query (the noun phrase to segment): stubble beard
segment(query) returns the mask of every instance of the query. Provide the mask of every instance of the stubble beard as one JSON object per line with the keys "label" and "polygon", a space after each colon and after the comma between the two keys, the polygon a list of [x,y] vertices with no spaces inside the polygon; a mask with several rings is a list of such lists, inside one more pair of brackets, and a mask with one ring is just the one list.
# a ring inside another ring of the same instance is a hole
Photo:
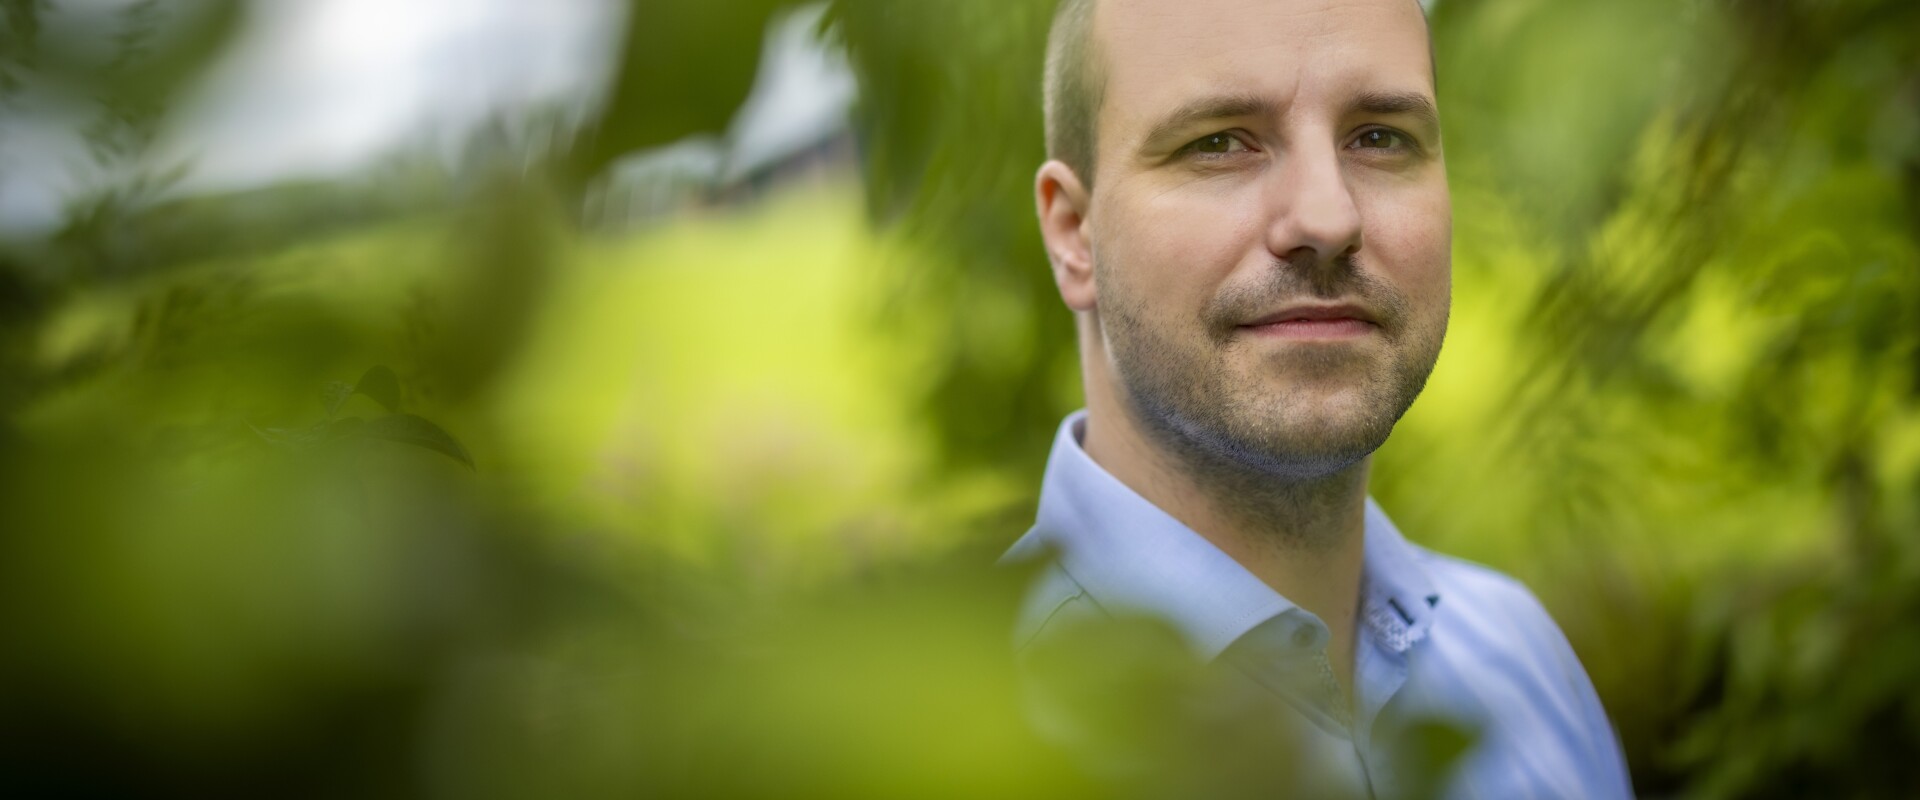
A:
{"label": "stubble beard", "polygon": [[[1112,281],[1100,283],[1100,323],[1128,410],[1146,435],[1228,510],[1259,516],[1312,500],[1319,487],[1345,474],[1382,445],[1422,389],[1433,368],[1445,330],[1445,308],[1436,321],[1414,319],[1408,302],[1366,274],[1350,256],[1309,272],[1280,262],[1255,286],[1234,287],[1218,296],[1201,315],[1205,337],[1180,337],[1158,327],[1143,312],[1147,300],[1107,289]],[[1325,300],[1357,298],[1378,313],[1385,348],[1314,344],[1291,348],[1268,359],[1255,359],[1245,351],[1258,345],[1237,324],[1276,304],[1310,297]],[[1242,374],[1238,365],[1249,365],[1254,374]],[[1282,384],[1273,380],[1275,370],[1286,377]]]}

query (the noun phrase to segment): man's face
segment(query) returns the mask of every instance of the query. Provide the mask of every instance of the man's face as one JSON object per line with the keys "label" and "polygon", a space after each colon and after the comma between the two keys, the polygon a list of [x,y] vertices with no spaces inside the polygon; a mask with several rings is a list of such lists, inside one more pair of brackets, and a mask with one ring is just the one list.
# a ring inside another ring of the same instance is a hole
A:
{"label": "man's face", "polygon": [[1414,0],[1104,0],[1094,16],[1093,34],[1106,81],[1097,127],[1097,170],[1084,224],[1091,254],[1095,313],[1113,372],[1133,410],[1153,433],[1272,474],[1311,478],[1353,464],[1379,446],[1421,389],[1437,357],[1446,327],[1450,286],[1450,214],[1425,23]]}

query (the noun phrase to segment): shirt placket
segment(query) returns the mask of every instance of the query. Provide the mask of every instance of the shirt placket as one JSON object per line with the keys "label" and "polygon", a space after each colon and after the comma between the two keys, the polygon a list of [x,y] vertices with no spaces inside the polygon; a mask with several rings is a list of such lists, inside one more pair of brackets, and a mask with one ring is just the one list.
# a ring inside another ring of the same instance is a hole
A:
{"label": "shirt placket", "polygon": [[1408,652],[1419,636],[1405,620],[1378,597],[1370,598],[1362,615],[1365,634],[1356,653],[1353,741],[1356,752],[1365,768],[1370,787],[1376,796],[1398,796],[1390,760],[1374,747],[1373,734],[1382,711],[1409,679]]}

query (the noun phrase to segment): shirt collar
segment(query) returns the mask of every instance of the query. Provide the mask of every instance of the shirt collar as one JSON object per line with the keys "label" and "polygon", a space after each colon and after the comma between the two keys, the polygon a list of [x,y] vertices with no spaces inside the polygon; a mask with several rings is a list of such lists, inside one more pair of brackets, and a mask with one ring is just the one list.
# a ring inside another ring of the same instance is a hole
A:
{"label": "shirt collar", "polygon": [[[1260,623],[1291,611],[1310,616],[1199,535],[1119,481],[1087,455],[1081,445],[1086,411],[1072,413],[1061,425],[1047,464],[1035,527],[1008,555],[1017,558],[1051,550],[1060,567],[1105,610],[1143,612],[1164,618],[1180,630],[1203,658],[1211,660]],[[1398,654],[1423,637],[1439,598],[1413,550],[1371,499],[1367,501],[1361,618],[1383,646]]]}
{"label": "shirt collar", "polygon": [[1375,501],[1370,496],[1366,502],[1365,539],[1361,617],[1380,644],[1392,653],[1403,653],[1426,635],[1441,597],[1420,559],[1419,551],[1405,539]]}

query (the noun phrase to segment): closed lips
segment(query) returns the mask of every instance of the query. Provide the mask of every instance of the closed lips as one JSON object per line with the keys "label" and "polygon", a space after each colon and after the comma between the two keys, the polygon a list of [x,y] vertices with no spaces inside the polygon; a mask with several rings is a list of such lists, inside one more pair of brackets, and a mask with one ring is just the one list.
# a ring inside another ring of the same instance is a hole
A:
{"label": "closed lips", "polygon": [[1352,320],[1378,325],[1377,319],[1357,305],[1341,304],[1324,306],[1293,306],[1264,315],[1244,324],[1249,327],[1290,322],[1315,321]]}

